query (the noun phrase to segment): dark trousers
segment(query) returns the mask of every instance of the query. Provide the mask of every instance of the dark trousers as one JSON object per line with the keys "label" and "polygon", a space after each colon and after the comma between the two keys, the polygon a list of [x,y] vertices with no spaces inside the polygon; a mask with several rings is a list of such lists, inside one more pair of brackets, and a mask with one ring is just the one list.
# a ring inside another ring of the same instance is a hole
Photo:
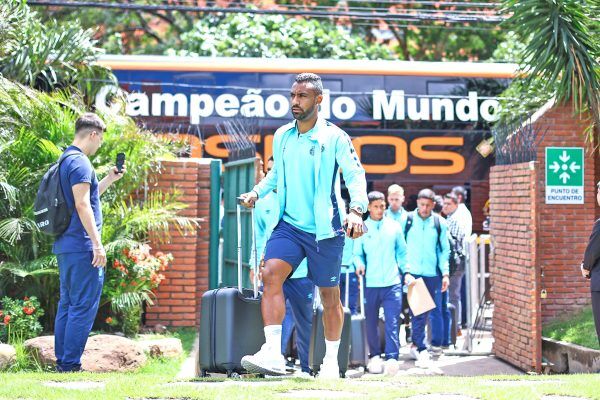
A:
{"label": "dark trousers", "polygon": [[104,269],[92,266],[93,252],[79,252],[61,254],[57,255],[59,269],[60,289],[60,295],[55,322],[55,353],[57,360],[57,369],[63,371],[79,370],[81,366],[81,358],[98,309],[104,278]]}
{"label": "dark trousers", "polygon": [[383,306],[385,321],[385,359],[398,359],[400,343],[399,340],[399,321],[402,308],[402,288],[401,284],[386,287],[366,288],[365,295],[365,311],[367,330],[367,336],[369,347],[370,357],[377,356],[382,353],[378,331],[379,315],[379,309]]}
{"label": "dark trousers", "polygon": [[306,372],[310,372],[308,357],[312,324],[313,310],[313,301],[314,285],[309,278],[299,278],[297,279],[288,279],[284,282],[283,289],[286,302],[286,314],[282,326],[282,353],[284,353],[295,325],[296,331],[296,342],[302,371]]}
{"label": "dark trousers", "polygon": [[413,275],[417,279],[422,277],[427,288],[437,307],[431,310],[415,317],[411,310],[412,334],[413,345],[416,345],[419,352],[426,349],[425,338],[425,330],[428,319],[431,327],[431,345],[436,346],[442,346],[443,338],[442,296],[441,287],[442,278],[440,276],[428,277]]}
{"label": "dark trousers", "polygon": [[592,302],[592,307],[597,335],[600,344],[600,291],[593,291],[591,292]]}
{"label": "dark trousers", "polygon": [[[341,273],[340,278],[340,292],[342,305],[349,308],[352,315],[356,315],[359,311],[358,307],[359,297],[359,293],[358,278],[354,272],[350,272],[346,273]],[[348,304],[346,304],[345,299],[346,289],[346,285],[348,285]]]}

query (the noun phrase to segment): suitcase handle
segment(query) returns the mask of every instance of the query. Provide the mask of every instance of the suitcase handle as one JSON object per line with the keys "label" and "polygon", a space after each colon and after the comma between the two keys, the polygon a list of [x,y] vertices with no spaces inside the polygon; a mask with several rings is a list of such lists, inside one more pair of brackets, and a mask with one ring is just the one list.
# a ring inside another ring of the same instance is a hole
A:
{"label": "suitcase handle", "polygon": [[[236,218],[237,226],[237,253],[238,291],[243,294],[242,281],[242,267],[243,261],[242,254],[241,209],[240,198],[237,198]],[[254,298],[258,298],[258,267],[256,243],[254,217],[254,208],[251,208],[251,226],[252,244],[251,253],[252,267],[254,271],[253,290]]]}
{"label": "suitcase handle", "polygon": [[365,299],[364,288],[364,280],[362,275],[358,275],[359,283],[359,291],[360,311],[360,315],[365,318],[364,303]]}

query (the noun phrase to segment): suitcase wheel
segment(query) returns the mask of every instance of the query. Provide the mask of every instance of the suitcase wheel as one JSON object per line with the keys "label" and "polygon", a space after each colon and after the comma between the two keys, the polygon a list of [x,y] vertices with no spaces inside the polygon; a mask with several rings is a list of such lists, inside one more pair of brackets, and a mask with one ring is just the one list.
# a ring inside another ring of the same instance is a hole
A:
{"label": "suitcase wheel", "polygon": [[241,379],[241,375],[239,373],[229,370],[231,371],[227,371],[227,377],[231,379]]}
{"label": "suitcase wheel", "polygon": [[200,377],[204,378],[209,377],[210,377],[210,376],[207,371],[208,370],[201,369],[200,372]]}

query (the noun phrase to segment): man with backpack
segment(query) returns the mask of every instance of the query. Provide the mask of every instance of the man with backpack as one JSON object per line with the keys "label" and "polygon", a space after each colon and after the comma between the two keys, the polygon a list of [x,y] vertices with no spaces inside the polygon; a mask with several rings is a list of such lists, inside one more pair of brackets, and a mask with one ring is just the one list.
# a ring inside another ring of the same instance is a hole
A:
{"label": "man with backpack", "polygon": [[461,306],[461,290],[463,278],[465,274],[466,248],[466,236],[465,231],[459,220],[456,218],[459,205],[459,201],[457,197],[454,193],[449,193],[444,196],[444,201],[443,212],[446,217],[448,225],[448,232],[451,243],[451,251],[449,259],[450,283],[448,292],[449,302],[455,307],[456,313],[456,325],[460,327],[460,321],[462,321]]}
{"label": "man with backpack", "polygon": [[55,352],[58,372],[72,372],[81,370],[81,357],[97,312],[104,279],[104,266],[106,262],[106,253],[101,241],[102,219],[100,196],[110,185],[121,178],[126,170],[119,172],[116,167],[110,170],[107,176],[98,181],[92,165],[88,157],[94,155],[101,146],[106,125],[95,113],[85,113],[76,120],[73,144],[66,149],[59,159],[59,169],[60,183],[67,207],[72,213],[66,230],[56,237],[52,252],[57,256],[59,269],[60,295],[55,322]]}
{"label": "man with backpack", "polygon": [[407,214],[402,223],[403,230],[407,246],[407,262],[405,270],[405,283],[410,286],[416,279],[422,278],[436,306],[433,310],[424,313],[417,316],[411,315],[413,347],[411,349],[411,354],[416,360],[415,366],[425,368],[430,365],[431,359],[425,343],[425,327],[429,318],[432,330],[431,341],[432,349],[436,351],[441,350],[443,339],[442,295],[449,287],[449,267],[448,262],[450,250],[447,234],[447,224],[444,218],[433,212],[435,197],[435,193],[429,189],[423,189],[418,193],[416,210]]}

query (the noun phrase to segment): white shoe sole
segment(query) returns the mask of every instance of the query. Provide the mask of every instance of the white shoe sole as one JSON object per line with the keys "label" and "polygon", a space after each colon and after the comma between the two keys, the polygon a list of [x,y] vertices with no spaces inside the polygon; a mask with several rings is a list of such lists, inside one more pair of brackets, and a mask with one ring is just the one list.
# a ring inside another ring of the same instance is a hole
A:
{"label": "white shoe sole", "polygon": [[241,364],[244,369],[250,373],[257,374],[269,375],[274,376],[281,376],[290,374],[285,367],[282,369],[276,369],[270,368],[260,365],[253,360],[249,357],[242,357]]}

